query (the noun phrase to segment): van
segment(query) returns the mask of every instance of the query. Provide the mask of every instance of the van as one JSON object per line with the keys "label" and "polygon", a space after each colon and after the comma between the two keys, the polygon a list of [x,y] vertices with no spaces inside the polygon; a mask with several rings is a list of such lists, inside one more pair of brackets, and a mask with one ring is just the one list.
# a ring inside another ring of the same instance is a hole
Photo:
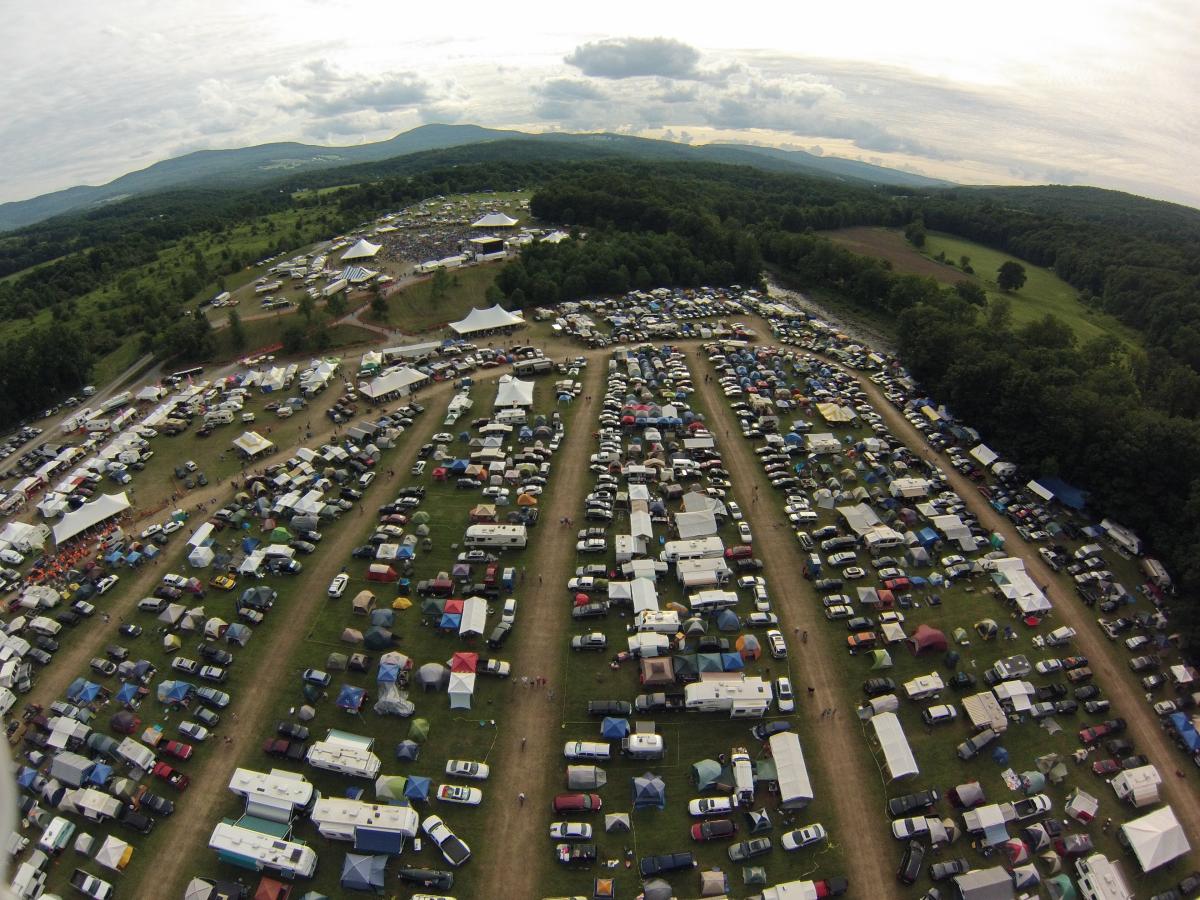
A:
{"label": "van", "polygon": [[790,518],[793,523],[800,524],[810,524],[819,521],[819,517],[817,513],[811,510],[804,510],[791,514]]}
{"label": "van", "polygon": [[734,798],[736,803],[741,806],[751,806],[754,801],[754,780],[752,763],[746,750],[742,748],[733,748],[731,755],[734,779]]}
{"label": "van", "polygon": [[37,847],[49,854],[56,855],[62,851],[69,843],[75,831],[75,825],[69,820],[63,817],[55,817],[46,828],[37,843]]}
{"label": "van", "polygon": [[564,747],[564,754],[567,759],[576,761],[580,760],[591,761],[609,761],[611,753],[609,743],[582,741],[567,741]]}
{"label": "van", "polygon": [[154,613],[162,612],[166,605],[166,601],[159,598],[147,597],[139,601],[137,607],[140,611]]}
{"label": "van", "polygon": [[659,759],[663,758],[665,751],[664,741],[661,735],[654,734],[634,733],[622,739],[621,749],[626,756],[636,759]]}
{"label": "van", "polygon": [[965,761],[974,757],[997,737],[996,733],[990,728],[986,728],[957,746],[957,756]]}

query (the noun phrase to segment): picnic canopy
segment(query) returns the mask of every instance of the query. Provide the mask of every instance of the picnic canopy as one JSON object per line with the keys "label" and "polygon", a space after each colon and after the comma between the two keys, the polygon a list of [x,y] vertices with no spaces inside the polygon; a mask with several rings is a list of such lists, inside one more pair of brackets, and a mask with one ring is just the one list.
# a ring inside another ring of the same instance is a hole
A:
{"label": "picnic canopy", "polygon": [[502,212],[492,212],[483,216],[471,224],[471,228],[510,228],[518,224],[518,219],[513,218]]}
{"label": "picnic canopy", "polygon": [[253,458],[266,453],[274,448],[274,444],[255,431],[247,431],[232,442],[234,448],[247,457]]}
{"label": "picnic canopy", "polygon": [[385,884],[386,856],[347,853],[341,872],[340,886],[348,890],[382,892]]}

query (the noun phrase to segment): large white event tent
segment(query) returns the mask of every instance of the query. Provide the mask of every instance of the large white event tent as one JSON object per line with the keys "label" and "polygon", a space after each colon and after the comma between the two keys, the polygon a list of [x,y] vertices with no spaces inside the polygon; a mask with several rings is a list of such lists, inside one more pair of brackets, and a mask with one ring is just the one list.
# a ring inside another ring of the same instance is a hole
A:
{"label": "large white event tent", "polygon": [[373,402],[394,395],[404,395],[411,391],[413,386],[429,382],[428,376],[410,367],[401,367],[394,370],[385,372],[368,382],[360,382],[359,387],[359,392]]}
{"label": "large white event tent", "polygon": [[919,769],[899,719],[894,713],[885,712],[876,715],[870,720],[884,756],[890,779],[894,781],[919,774]]}
{"label": "large white event tent", "polygon": [[64,515],[61,521],[53,529],[55,543],[60,546],[79,534],[121,513],[131,505],[125,492],[117,494],[106,494],[82,505],[77,509]]}
{"label": "large white event tent", "polygon": [[523,381],[510,376],[504,376],[499,380],[496,400],[494,406],[498,408],[507,407],[529,407],[533,405],[534,383],[530,381]]}
{"label": "large white event tent", "polygon": [[342,261],[346,261],[372,258],[381,250],[382,245],[371,243],[364,238],[360,240],[339,257]]}
{"label": "large white event tent", "polygon": [[1189,852],[1191,848],[1186,835],[1171,806],[1165,806],[1147,815],[1122,825],[1121,832],[1144,872],[1149,872],[1172,861]]}
{"label": "large white event tent", "polygon": [[449,327],[457,333],[462,335],[517,326],[526,324],[522,318],[509,312],[497,304],[485,309],[474,308],[464,319],[450,323]]}
{"label": "large white event tent", "polygon": [[498,227],[509,228],[515,226],[519,220],[499,212],[496,212],[485,215],[471,224],[472,228],[493,228]]}

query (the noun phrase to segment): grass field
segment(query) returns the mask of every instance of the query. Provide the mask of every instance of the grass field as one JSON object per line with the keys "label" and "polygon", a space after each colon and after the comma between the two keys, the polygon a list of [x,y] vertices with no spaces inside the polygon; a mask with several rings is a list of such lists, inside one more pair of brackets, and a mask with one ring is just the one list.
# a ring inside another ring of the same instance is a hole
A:
{"label": "grass field", "polygon": [[[432,277],[411,285],[390,296],[387,323],[410,334],[418,334],[437,330],[449,322],[461,319],[474,307],[491,305],[486,295],[504,265],[503,261],[454,269],[450,274],[450,282],[443,296],[434,298]],[[367,321],[375,321],[368,313]]]}
{"label": "grass field", "polygon": [[[907,242],[900,230],[871,227],[858,227],[829,232],[830,238],[859,254],[881,257],[891,262],[895,270],[931,277],[948,287],[965,279],[981,285],[990,297],[1004,296],[1010,301],[1014,323],[1019,325],[1040,320],[1047,313],[1053,314],[1072,328],[1081,343],[1106,334],[1128,344],[1138,342],[1135,334],[1111,317],[1089,309],[1079,302],[1077,292],[1051,271],[976,243],[938,232],[929,232],[923,249],[919,250]],[[1001,292],[995,281],[1000,264],[1014,259],[1026,269],[1027,283],[1017,292]],[[963,255],[969,257],[975,276],[964,274],[958,266]],[[947,263],[934,258],[944,252]]]}

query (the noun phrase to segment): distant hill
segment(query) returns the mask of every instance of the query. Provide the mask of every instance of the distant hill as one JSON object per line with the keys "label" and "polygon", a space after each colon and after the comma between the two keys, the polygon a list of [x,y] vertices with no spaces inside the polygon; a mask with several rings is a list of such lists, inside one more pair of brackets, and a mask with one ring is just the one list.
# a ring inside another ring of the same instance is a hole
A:
{"label": "distant hill", "polygon": [[181,187],[256,187],[299,174],[325,169],[386,160],[422,152],[503,140],[523,140],[576,147],[584,152],[568,156],[626,156],[641,159],[721,162],[872,184],[915,187],[948,187],[952,183],[850,160],[739,144],[692,145],[613,134],[534,134],[469,125],[428,124],[383,141],[344,147],[328,147],[291,142],[273,143],[235,149],[198,151],[151,165],[100,186],[78,186],[21,201],[0,204],[0,231],[8,231],[72,211],[81,211],[142,194]]}

